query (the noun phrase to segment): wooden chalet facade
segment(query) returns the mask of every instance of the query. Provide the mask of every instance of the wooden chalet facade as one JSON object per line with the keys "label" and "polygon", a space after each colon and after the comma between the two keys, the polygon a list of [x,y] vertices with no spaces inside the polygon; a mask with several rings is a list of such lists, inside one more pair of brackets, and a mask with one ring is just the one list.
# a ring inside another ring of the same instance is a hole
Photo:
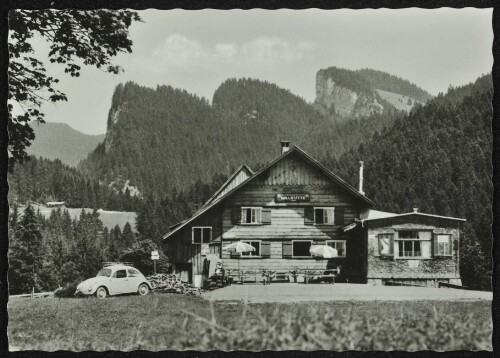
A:
{"label": "wooden chalet facade", "polygon": [[[193,217],[172,227],[170,232],[163,237],[165,254],[172,260],[174,272],[181,274],[182,279],[201,284],[206,254],[215,254],[222,259],[225,270],[259,270],[286,271],[301,269],[329,269],[342,265],[339,281],[382,284],[384,279],[397,277],[388,273],[384,276],[377,273],[385,267],[392,273],[397,267],[377,265],[372,235],[377,235],[377,229],[385,234],[390,232],[386,221],[371,220],[369,215],[374,203],[363,194],[361,179],[359,191],[352,187],[296,146],[288,150],[287,142],[282,142],[282,153],[278,158],[261,170],[254,174],[246,165],[239,168]],[[332,259],[313,258],[309,252],[310,245],[324,245],[335,247],[340,255]],[[256,251],[239,255],[222,251],[222,247],[236,241],[243,241],[255,247]],[[400,265],[406,260],[393,255],[392,259]],[[448,277],[459,278],[458,270]],[[429,230],[440,230],[439,224],[435,228],[425,227]],[[419,278],[410,271],[406,276]],[[389,256],[382,259],[385,264],[390,260]],[[458,238],[458,233],[453,232],[453,240]]]}

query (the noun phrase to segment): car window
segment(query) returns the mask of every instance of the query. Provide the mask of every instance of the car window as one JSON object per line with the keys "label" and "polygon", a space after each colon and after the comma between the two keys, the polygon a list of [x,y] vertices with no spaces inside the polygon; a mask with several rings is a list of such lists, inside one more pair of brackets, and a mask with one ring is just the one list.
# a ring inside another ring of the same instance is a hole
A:
{"label": "car window", "polygon": [[128,272],[129,277],[137,277],[139,276],[139,272],[137,270],[133,269],[129,269],[127,270]]}
{"label": "car window", "polygon": [[126,270],[117,270],[113,275],[114,278],[123,278],[127,277]]}

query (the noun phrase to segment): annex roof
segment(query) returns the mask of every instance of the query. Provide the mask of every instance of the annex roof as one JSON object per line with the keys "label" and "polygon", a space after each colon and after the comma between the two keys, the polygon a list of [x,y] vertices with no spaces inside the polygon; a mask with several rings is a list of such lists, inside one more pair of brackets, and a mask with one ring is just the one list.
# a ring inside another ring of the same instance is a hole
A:
{"label": "annex roof", "polygon": [[283,153],[270,163],[237,186],[221,196],[215,199],[207,205],[203,207],[189,219],[177,226],[174,225],[175,229],[163,236],[163,239],[166,239],[174,234],[195,219],[218,204],[226,198],[252,181],[280,161],[293,153],[297,153],[314,166],[321,170],[324,174],[356,197],[370,206],[375,204],[369,199],[347,183],[309,155],[295,144],[291,149]]}
{"label": "annex roof", "polygon": [[360,222],[378,220],[382,219],[400,217],[412,216],[412,215],[436,218],[452,220],[465,222],[467,219],[452,217],[429,214],[416,211],[406,213],[398,214],[380,211],[373,210],[369,210],[369,211],[366,217],[361,219]]}

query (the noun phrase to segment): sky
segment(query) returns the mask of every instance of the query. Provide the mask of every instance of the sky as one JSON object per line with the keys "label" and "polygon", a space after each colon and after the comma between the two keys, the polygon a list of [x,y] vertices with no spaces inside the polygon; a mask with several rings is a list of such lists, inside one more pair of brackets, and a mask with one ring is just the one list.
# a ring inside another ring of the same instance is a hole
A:
{"label": "sky", "polygon": [[[491,71],[493,63],[492,50],[492,9],[423,9],[411,8],[402,10],[380,9],[352,10],[348,9],[334,10],[214,10],[154,10],[138,11],[143,22],[133,24],[130,29],[133,53],[118,55],[112,62],[123,67],[125,72],[115,75],[85,66],[79,78],[70,78],[58,65],[47,63],[48,73],[60,79],[58,88],[67,94],[69,101],[43,105],[47,122],[64,122],[83,133],[92,134],[105,134],[108,113],[114,88],[120,83],[132,81],[145,86],[170,85],[206,98],[211,102],[214,91],[225,79],[247,77],[273,82],[312,103],[315,98],[315,79],[317,70],[333,66],[354,70],[368,68],[384,71],[411,81],[434,95],[446,91],[449,86],[464,85]],[[36,39],[34,46],[37,58],[46,59],[48,44]]]}

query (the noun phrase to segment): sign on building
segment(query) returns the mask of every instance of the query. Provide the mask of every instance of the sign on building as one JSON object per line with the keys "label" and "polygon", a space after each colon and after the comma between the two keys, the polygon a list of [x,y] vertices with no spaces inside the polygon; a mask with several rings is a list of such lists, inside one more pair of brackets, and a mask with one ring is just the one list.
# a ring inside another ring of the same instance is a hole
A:
{"label": "sign on building", "polygon": [[306,193],[282,193],[280,194],[276,194],[276,202],[309,202],[310,200],[310,194]]}

